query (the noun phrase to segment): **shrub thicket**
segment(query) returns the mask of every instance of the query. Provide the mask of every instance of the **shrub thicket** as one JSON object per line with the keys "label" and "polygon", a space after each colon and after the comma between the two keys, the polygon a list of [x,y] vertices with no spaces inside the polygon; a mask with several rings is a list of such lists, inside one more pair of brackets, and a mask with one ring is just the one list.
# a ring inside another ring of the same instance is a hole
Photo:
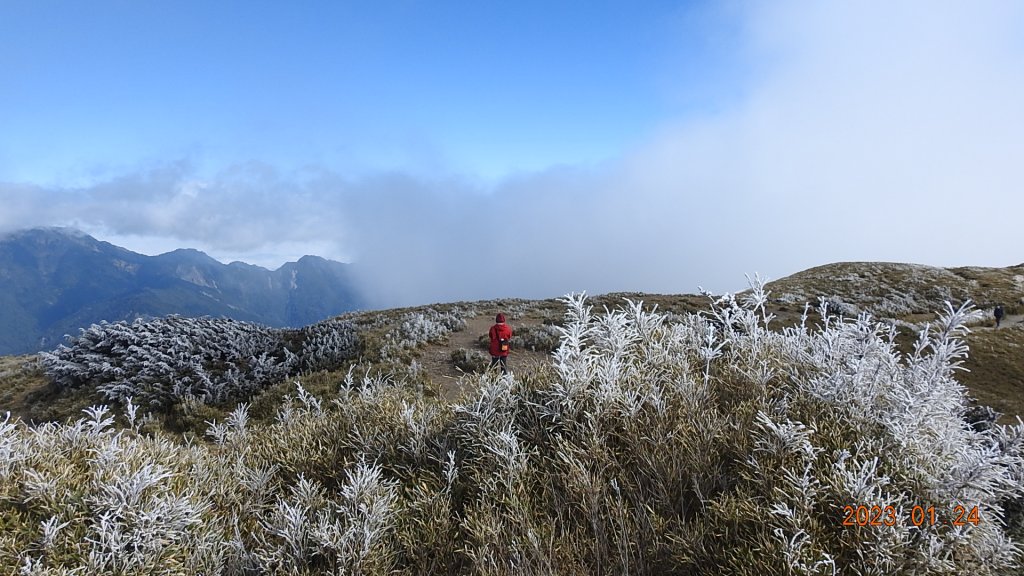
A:
{"label": "shrub thicket", "polygon": [[345,362],[353,358],[358,350],[358,333],[354,324],[347,320],[331,319],[303,328],[300,332],[303,338],[302,350],[299,358],[303,371],[335,370],[341,368]]}
{"label": "shrub thicket", "polygon": [[205,403],[218,403],[241,400],[271,384],[277,383],[301,370],[310,371],[337,368],[354,356],[357,346],[357,333],[351,321],[329,320],[298,330],[277,330],[255,324],[220,318],[190,318],[170,316],[151,320],[94,324],[54,351],[41,353],[40,357],[47,374],[58,386],[69,388],[92,386],[107,400],[123,402],[130,397],[144,406],[165,409],[186,399],[196,398]]}
{"label": "shrub thicket", "polygon": [[446,341],[451,333],[464,330],[467,324],[464,317],[467,313],[458,308],[445,311],[428,308],[422,311],[410,312],[403,315],[397,328],[386,333],[378,350],[368,351],[370,355],[379,358],[383,363],[390,364],[408,363],[412,358],[412,351],[427,343],[440,343]]}
{"label": "shrub thicket", "polygon": [[[475,395],[447,405],[367,374],[360,382],[350,375],[333,400],[316,399],[302,389],[271,425],[251,425],[244,406],[209,428],[210,444],[181,445],[131,429],[116,430],[102,408],[75,424],[31,427],[0,424],[0,571],[25,573],[428,574],[1001,574],[1012,568],[1016,551],[1005,532],[1003,510],[1021,497],[1023,426],[974,429],[963,419],[964,392],[953,376],[966,351],[960,337],[968,310],[949,310],[906,357],[896,351],[891,330],[863,316],[851,321],[824,316],[823,326],[770,331],[759,283],[747,299],[719,298],[706,316],[689,315],[674,323],[631,302],[623,310],[594,315],[582,296],[567,297],[567,319],[552,366],[513,377],[483,374]],[[877,525],[843,525],[845,506],[891,509]],[[978,511],[977,522],[950,525],[955,507]],[[937,522],[915,515],[916,508],[934,509]]]}
{"label": "shrub thicket", "polygon": [[186,397],[197,397],[210,404],[248,395],[263,386],[283,379],[298,367],[298,358],[285,344],[279,331],[253,324],[226,319],[169,317],[150,320],[94,324],[65,346],[40,355],[46,370],[55,383],[64,387],[92,386],[109,400],[123,401],[132,396],[144,406],[166,407]]}

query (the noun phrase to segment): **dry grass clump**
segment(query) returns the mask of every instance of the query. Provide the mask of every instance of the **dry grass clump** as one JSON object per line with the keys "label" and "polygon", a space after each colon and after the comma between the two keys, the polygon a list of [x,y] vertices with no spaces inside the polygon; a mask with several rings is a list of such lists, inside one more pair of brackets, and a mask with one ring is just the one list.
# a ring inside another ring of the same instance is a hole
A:
{"label": "dry grass clump", "polygon": [[490,357],[477,350],[470,350],[463,348],[452,351],[450,358],[454,366],[463,373],[482,373],[487,370],[490,364]]}
{"label": "dry grass clump", "polygon": [[[0,425],[0,567],[5,573],[234,574],[1001,574],[1013,566],[1017,552],[1005,533],[1004,510],[1022,495],[1024,426],[974,429],[963,420],[964,394],[953,375],[967,353],[961,339],[969,310],[949,309],[935,329],[922,332],[910,355],[898,354],[891,330],[863,316],[847,322],[825,318],[819,329],[802,325],[770,332],[763,288],[758,281],[742,302],[728,296],[713,301],[709,313],[671,320],[629,301],[622,309],[595,315],[583,296],[569,296],[561,343],[550,366],[510,377],[489,372],[475,378],[479,390],[453,405],[433,400],[382,375],[349,373],[333,398],[318,398],[299,386],[271,424],[253,425],[244,404],[223,422],[210,422],[207,443],[178,444],[141,432],[137,411],[129,403],[128,428],[116,430],[103,408],[76,423],[29,428],[12,422]],[[891,507],[896,522],[876,526],[843,526],[844,505]],[[952,527],[950,514],[956,505],[979,508],[980,522]],[[913,506],[933,506],[942,523],[912,522]]]}
{"label": "dry grass clump", "polygon": [[0,381],[3,385],[0,389],[0,406],[8,406],[22,402],[24,398],[39,386],[44,377],[42,368],[36,358],[31,356],[6,356],[0,358]]}

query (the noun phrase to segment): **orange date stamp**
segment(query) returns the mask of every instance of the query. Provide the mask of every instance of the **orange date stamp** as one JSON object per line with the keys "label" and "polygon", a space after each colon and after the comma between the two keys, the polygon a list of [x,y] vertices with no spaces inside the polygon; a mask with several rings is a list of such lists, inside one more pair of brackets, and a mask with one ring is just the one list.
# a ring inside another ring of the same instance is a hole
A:
{"label": "orange date stamp", "polygon": [[874,526],[883,526],[890,527],[898,525],[911,525],[919,528],[940,525],[954,526],[979,525],[982,521],[978,506],[969,507],[961,505],[956,505],[947,510],[933,506],[922,506],[916,505],[907,510],[898,509],[894,506],[864,505],[845,505],[843,509],[843,526],[855,526],[859,527]]}

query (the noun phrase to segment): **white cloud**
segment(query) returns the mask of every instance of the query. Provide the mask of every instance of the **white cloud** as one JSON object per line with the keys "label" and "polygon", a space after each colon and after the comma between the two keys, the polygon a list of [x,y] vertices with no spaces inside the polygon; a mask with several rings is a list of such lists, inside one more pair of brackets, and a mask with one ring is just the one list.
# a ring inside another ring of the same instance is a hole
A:
{"label": "white cloud", "polygon": [[[417,280],[404,282],[406,290],[435,298],[502,293],[549,296],[570,289],[691,292],[698,283],[718,290],[736,288],[744,272],[760,271],[775,277],[836,260],[896,260],[942,265],[1009,265],[1019,261],[1020,229],[999,215],[1022,213],[1024,195],[1019,194],[1024,146],[1024,51],[1021,44],[1022,8],[1009,3],[834,3],[785,2],[749,6],[745,15],[746,97],[723,113],[673,122],[615,163],[594,171],[555,170],[504,183],[483,205],[478,197],[455,212],[418,205],[415,224],[390,217],[374,230],[379,236],[372,259],[383,271],[381,284],[397,291],[405,271]],[[394,249],[388,239],[424,238],[411,249]]]}
{"label": "white cloud", "polygon": [[692,292],[698,284],[715,290],[740,289],[744,273],[757,271],[776,277],[837,260],[911,261],[936,265],[1007,265],[1019,262],[1024,231],[1011,220],[1023,211],[1024,144],[1024,7],[1004,2],[817,3],[788,1],[744,6],[739,68],[751,72],[734,91],[745,96],[719,112],[667,122],[642,145],[599,167],[558,167],[485,186],[462,178],[388,173],[350,179],[324,168],[285,173],[255,162],[200,179],[187,164],[176,164],[74,191],[4,185],[0,229],[45,224],[70,224],[124,238],[171,238],[181,246],[196,246],[218,257],[278,264],[303,252],[359,261],[368,295],[383,305],[503,296],[552,297],[570,290]]}

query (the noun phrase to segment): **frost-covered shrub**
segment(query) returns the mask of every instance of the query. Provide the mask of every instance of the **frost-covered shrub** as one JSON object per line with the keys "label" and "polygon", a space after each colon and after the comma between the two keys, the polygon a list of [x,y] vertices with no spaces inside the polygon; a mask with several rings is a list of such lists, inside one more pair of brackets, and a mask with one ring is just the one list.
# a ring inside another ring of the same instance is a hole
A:
{"label": "frost-covered shrub", "polygon": [[150,407],[167,406],[186,396],[195,396],[209,403],[244,397],[268,384],[280,381],[295,371],[299,363],[296,355],[286,347],[280,331],[228,319],[169,317],[150,320],[94,324],[57,350],[41,354],[41,360],[49,376],[59,385],[65,387],[93,386],[108,399],[122,401],[130,396]]}
{"label": "frost-covered shrub", "polygon": [[[472,563],[500,574],[511,558],[526,571],[719,574],[944,573],[1003,574],[1017,554],[1004,531],[1003,509],[1021,495],[1023,427],[976,430],[964,420],[964,393],[952,375],[967,351],[959,338],[969,311],[949,309],[936,329],[924,331],[914,352],[904,359],[896,350],[891,330],[865,316],[845,321],[827,318],[819,331],[802,326],[776,333],[765,329],[771,318],[764,310],[765,293],[757,286],[743,303],[730,296],[715,301],[710,317],[689,316],[676,325],[637,306],[596,317],[582,298],[571,298],[563,345],[555,354],[556,379],[534,388],[507,378],[487,383],[479,398],[459,408],[462,446],[472,446],[461,468],[480,492],[477,506],[466,509]],[[877,506],[892,513],[893,521],[874,526],[843,526],[845,506]],[[951,526],[957,506],[979,511],[980,522]],[[939,522],[915,521],[914,506],[939,510]]]}
{"label": "frost-covered shrub", "polygon": [[446,339],[451,332],[464,330],[466,324],[465,320],[456,312],[440,312],[429,308],[426,312],[409,313],[403,318],[399,331],[401,341],[404,345],[408,343],[407,347],[414,347],[420,344],[431,342],[440,342]]}
{"label": "frost-covered shrub", "polygon": [[[209,443],[177,444],[130,429],[116,431],[105,409],[96,409],[77,423],[36,427],[0,422],[0,572],[159,574],[740,574],[1007,574],[1018,555],[1003,522],[1018,522],[1024,471],[1024,426],[973,427],[966,421],[963,389],[953,377],[966,352],[961,338],[968,309],[949,309],[906,356],[896,351],[892,329],[865,316],[840,320],[823,313],[821,326],[769,331],[771,319],[762,306],[766,296],[757,283],[747,298],[716,298],[705,315],[687,315],[675,321],[628,301],[624,309],[596,315],[582,296],[569,296],[561,343],[550,366],[508,377],[489,372],[473,378],[474,393],[454,404],[432,401],[380,376],[349,374],[335,399],[314,399],[300,386],[272,424],[252,424],[243,405],[224,422],[210,422]],[[892,509],[892,522],[844,524],[845,506]],[[978,510],[977,523],[951,524],[956,505]],[[934,508],[938,522],[912,511]]]}
{"label": "frost-covered shrub", "polygon": [[819,300],[819,309],[824,311],[827,314],[849,318],[855,318],[862,312],[856,305],[846,302],[841,298],[836,296],[830,298]]}
{"label": "frost-covered shrub", "polygon": [[70,424],[47,424],[34,429],[0,420],[0,446],[11,444],[15,457],[0,478],[0,569],[3,573],[40,574],[386,574],[395,563],[394,539],[398,496],[396,483],[376,464],[356,460],[329,470],[334,479],[329,487],[318,480],[286,476],[278,463],[263,459],[257,448],[267,439],[261,433],[308,429],[318,415],[306,409],[289,421],[264,430],[250,428],[243,406],[224,423],[211,423],[212,444],[179,445],[160,437],[142,436],[134,430],[116,430],[105,406],[90,410],[89,417]]}
{"label": "frost-covered shrub", "polygon": [[355,357],[358,350],[358,332],[354,324],[347,320],[332,319],[327,321],[318,323],[305,328],[301,331],[304,337],[301,355],[301,366],[304,371],[331,370],[340,368],[344,362]]}
{"label": "frost-covered shrub", "polygon": [[913,313],[922,309],[921,304],[917,302],[913,294],[898,292],[894,292],[883,297],[876,307],[879,314],[891,317],[897,317]]}
{"label": "frost-covered shrub", "polygon": [[531,304],[528,302],[517,302],[507,307],[507,315],[511,321],[520,319],[531,310]]}
{"label": "frost-covered shrub", "polygon": [[412,312],[404,315],[397,330],[387,334],[386,341],[381,347],[380,356],[386,360],[392,360],[401,359],[403,351],[415,349],[424,344],[445,342],[451,332],[465,330],[466,322],[459,309],[443,312],[429,308],[422,312]]}
{"label": "frost-covered shrub", "polygon": [[222,541],[222,527],[209,521],[211,500],[188,480],[204,461],[205,449],[198,447],[184,447],[160,438],[148,438],[112,428],[113,419],[105,407],[89,409],[89,417],[67,425],[49,424],[33,429],[0,425],[0,439],[14,442],[18,465],[0,477],[0,522],[5,526],[0,541],[0,565],[5,573],[40,574],[62,573],[123,574],[213,573],[223,553],[211,551],[211,543]]}
{"label": "frost-covered shrub", "polygon": [[527,325],[515,327],[511,345],[514,349],[527,350],[543,352],[551,352],[557,349],[561,341],[561,334],[556,326],[543,324],[545,325],[533,326]]}

